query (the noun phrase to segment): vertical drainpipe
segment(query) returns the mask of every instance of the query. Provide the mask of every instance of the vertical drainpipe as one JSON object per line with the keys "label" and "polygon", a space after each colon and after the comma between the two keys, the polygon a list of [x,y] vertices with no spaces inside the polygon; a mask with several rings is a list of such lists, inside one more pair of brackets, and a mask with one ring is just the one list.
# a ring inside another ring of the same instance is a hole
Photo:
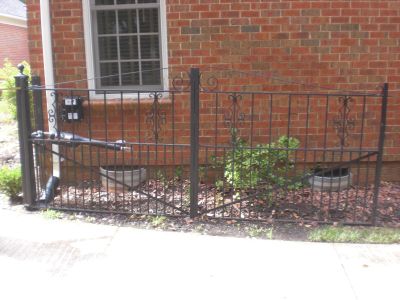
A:
{"label": "vertical drainpipe", "polygon": [[[51,25],[51,21],[50,0],[40,0],[40,9],[41,29],[43,53],[43,59],[45,83],[47,89],[51,89],[55,87],[52,44]],[[58,128],[57,123],[57,114],[55,94],[52,90],[46,90],[46,99],[48,115],[48,122],[49,132],[57,132]],[[52,154],[53,166],[53,176],[60,178],[60,159],[59,155],[53,153],[59,153],[59,146],[53,144],[52,146],[53,156]]]}

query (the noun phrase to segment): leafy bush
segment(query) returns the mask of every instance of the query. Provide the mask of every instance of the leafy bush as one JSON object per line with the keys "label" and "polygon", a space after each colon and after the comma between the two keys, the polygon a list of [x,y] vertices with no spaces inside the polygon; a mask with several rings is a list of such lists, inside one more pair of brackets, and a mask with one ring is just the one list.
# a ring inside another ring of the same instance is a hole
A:
{"label": "leafy bush", "polygon": [[12,199],[16,199],[18,195],[22,190],[22,178],[20,166],[12,169],[6,166],[0,169],[0,191],[7,195],[8,196]]}
{"label": "leafy bush", "polygon": [[246,189],[264,186],[270,186],[277,185],[283,187],[294,188],[289,182],[287,178],[288,172],[294,167],[291,159],[295,151],[299,146],[300,142],[295,138],[285,136],[281,136],[277,142],[273,142],[269,144],[258,145],[252,148],[247,145],[243,140],[237,140],[234,150],[229,151],[225,160],[224,175],[226,182],[230,184],[236,189]]}
{"label": "leafy bush", "polygon": [[[15,80],[14,76],[18,75],[19,71],[16,66],[13,66],[11,62],[7,58],[4,62],[3,68],[0,69],[0,89],[4,89],[1,94],[1,100],[7,102],[10,112],[14,119],[17,119],[16,101]],[[30,76],[30,64],[25,61],[21,62],[25,67],[24,74]]]}

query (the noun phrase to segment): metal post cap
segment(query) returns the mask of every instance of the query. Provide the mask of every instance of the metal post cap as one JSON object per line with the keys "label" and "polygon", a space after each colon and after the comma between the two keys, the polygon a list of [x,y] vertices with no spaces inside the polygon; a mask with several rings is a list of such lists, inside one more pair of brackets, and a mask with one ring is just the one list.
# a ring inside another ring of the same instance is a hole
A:
{"label": "metal post cap", "polygon": [[25,66],[22,64],[18,64],[17,67],[19,70],[21,75],[25,75],[23,73]]}

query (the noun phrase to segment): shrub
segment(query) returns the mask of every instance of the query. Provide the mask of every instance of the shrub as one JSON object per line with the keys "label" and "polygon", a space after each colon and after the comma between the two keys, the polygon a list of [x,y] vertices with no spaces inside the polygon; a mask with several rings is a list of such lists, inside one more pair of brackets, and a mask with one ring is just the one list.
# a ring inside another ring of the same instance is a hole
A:
{"label": "shrub", "polygon": [[0,169],[0,191],[2,192],[12,199],[17,199],[18,195],[22,190],[22,178],[21,171],[20,167],[18,167],[10,169],[9,167],[5,166]]}
{"label": "shrub", "polygon": [[269,144],[258,145],[252,148],[242,140],[236,140],[234,150],[229,151],[225,160],[224,175],[226,182],[232,185],[236,189],[247,189],[251,188],[276,186],[294,188],[295,186],[289,183],[287,176],[289,172],[293,167],[291,159],[295,151],[299,146],[300,142],[295,138],[285,136],[281,136],[277,142],[273,142]]}
{"label": "shrub", "polygon": [[[0,69],[0,89],[4,89],[1,94],[1,100],[7,102],[10,112],[14,119],[17,119],[16,101],[15,80],[14,76],[18,75],[19,71],[15,65],[14,67],[9,60],[5,59],[4,63],[3,68]],[[24,74],[30,76],[30,64],[25,61],[21,62],[25,67]]]}

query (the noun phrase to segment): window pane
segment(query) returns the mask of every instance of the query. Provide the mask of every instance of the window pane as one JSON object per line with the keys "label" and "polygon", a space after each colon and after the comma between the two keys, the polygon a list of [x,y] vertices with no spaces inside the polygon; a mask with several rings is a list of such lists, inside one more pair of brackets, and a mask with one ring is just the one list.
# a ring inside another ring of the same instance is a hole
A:
{"label": "window pane", "polygon": [[155,58],[159,59],[159,39],[157,35],[149,35],[145,36],[141,36],[140,38],[141,48],[141,58],[144,59]]}
{"label": "window pane", "polygon": [[154,8],[155,9],[140,9],[139,12],[139,19],[140,31],[141,33],[148,32],[158,32],[158,9]]}
{"label": "window pane", "polygon": [[119,33],[137,33],[137,29],[136,10],[123,10],[118,12],[119,28]]}
{"label": "window pane", "polygon": [[121,59],[138,59],[138,47],[137,36],[122,36],[124,37],[120,37],[120,53]]}
{"label": "window pane", "polygon": [[134,0],[117,0],[117,4],[134,4],[137,2]]}
{"label": "window pane", "polygon": [[95,3],[95,5],[112,5],[114,4],[114,0],[96,0]]}
{"label": "window pane", "polygon": [[115,11],[98,11],[97,14],[97,20],[98,34],[111,34],[116,33],[116,20]]}
{"label": "window pane", "polygon": [[118,59],[118,54],[117,41],[116,37],[99,37],[99,56],[100,60],[114,60]]}
{"label": "window pane", "polygon": [[139,63],[137,62],[122,62],[121,65],[122,81],[122,85],[140,85],[139,67]]}
{"label": "window pane", "polygon": [[[119,84],[119,76],[118,63],[101,63],[100,66],[100,77],[107,76],[109,77],[101,78],[101,85],[104,86],[118,86]],[[109,76],[111,75],[117,75],[115,76]]]}
{"label": "window pane", "polygon": [[[147,62],[142,62],[142,77],[143,85],[158,85],[161,83],[160,76],[161,72],[160,67],[160,62],[158,61],[145,61]],[[146,73],[146,70],[150,70],[148,71]]]}
{"label": "window pane", "polygon": [[138,3],[156,3],[159,1],[155,0],[138,0]]}

